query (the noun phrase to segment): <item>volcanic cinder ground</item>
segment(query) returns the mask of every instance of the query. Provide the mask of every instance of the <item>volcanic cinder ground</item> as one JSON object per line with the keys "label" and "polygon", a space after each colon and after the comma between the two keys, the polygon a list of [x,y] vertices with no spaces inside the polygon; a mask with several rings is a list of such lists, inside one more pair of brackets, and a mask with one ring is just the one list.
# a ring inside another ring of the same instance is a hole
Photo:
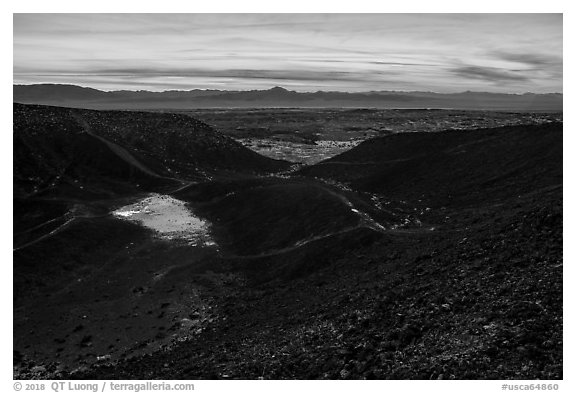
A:
{"label": "volcanic cinder ground", "polygon": [[[161,379],[486,379],[562,379],[562,369],[562,115],[449,111],[323,110],[209,111],[173,113],[96,111],[14,103],[14,378]],[[278,119],[293,119],[280,129]]]}

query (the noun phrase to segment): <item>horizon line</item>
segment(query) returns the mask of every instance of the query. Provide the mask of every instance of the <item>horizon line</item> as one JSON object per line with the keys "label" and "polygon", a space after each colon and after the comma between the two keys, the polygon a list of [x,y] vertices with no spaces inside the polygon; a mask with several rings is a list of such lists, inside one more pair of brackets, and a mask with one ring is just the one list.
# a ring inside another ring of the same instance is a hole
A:
{"label": "horizon line", "polygon": [[528,91],[522,93],[504,92],[496,92],[469,90],[454,92],[449,92],[445,93],[428,90],[377,90],[355,91],[329,90],[303,91],[291,90],[278,85],[267,89],[249,89],[227,90],[203,88],[195,88],[186,90],[174,89],[161,90],[159,91],[142,89],[138,90],[122,89],[110,90],[69,83],[33,83],[29,84],[17,83],[13,83],[13,87],[16,86],[70,86],[91,89],[107,93],[118,92],[144,92],[155,93],[178,92],[205,91],[232,92],[258,92],[269,91],[275,89],[279,89],[300,94],[325,92],[323,93],[335,93],[358,94],[386,92],[399,93],[429,93],[441,95],[448,95],[470,93],[475,93],[499,95],[514,95],[518,96],[527,95],[563,95],[563,92],[552,92],[536,93]]}

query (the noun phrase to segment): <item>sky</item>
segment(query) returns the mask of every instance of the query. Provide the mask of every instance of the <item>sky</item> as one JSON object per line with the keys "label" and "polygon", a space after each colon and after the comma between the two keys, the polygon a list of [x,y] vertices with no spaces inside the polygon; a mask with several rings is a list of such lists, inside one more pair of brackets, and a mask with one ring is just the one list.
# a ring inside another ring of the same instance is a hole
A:
{"label": "sky", "polygon": [[563,93],[562,14],[13,14],[13,79],[15,84],[52,83],[74,84],[105,90],[149,90],[154,91],[204,89],[237,90],[266,89],[277,86],[297,91],[432,91],[442,93],[477,91],[509,93]]}

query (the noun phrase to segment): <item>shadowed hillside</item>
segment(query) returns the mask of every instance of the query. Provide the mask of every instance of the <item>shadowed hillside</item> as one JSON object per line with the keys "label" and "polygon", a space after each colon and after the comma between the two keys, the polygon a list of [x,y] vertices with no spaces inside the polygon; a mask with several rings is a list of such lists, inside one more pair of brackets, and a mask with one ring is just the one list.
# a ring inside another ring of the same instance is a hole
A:
{"label": "shadowed hillside", "polygon": [[562,185],[562,123],[553,123],[540,126],[521,126],[474,130],[469,132],[449,131],[434,133],[415,133],[397,134],[369,140],[349,151],[310,167],[305,168],[300,172],[305,175],[329,178],[348,183],[355,189],[379,193],[392,197],[409,199],[413,202],[422,200],[435,206],[443,206],[455,204],[474,204],[515,197],[550,186]]}
{"label": "shadowed hillside", "polygon": [[106,112],[14,104],[14,140],[15,184],[18,192],[38,192],[72,183],[89,188],[91,182],[123,182],[148,188],[182,180],[202,180],[219,174],[224,175],[226,171],[251,173],[272,171],[288,168],[286,163],[265,158],[247,149],[203,123],[186,116],[167,114],[128,112]]}

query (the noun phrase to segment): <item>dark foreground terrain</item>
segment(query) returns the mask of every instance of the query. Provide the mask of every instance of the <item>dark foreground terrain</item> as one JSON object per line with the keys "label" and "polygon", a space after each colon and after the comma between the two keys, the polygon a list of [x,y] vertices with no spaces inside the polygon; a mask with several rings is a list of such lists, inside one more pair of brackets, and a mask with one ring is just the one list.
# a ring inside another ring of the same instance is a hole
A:
{"label": "dark foreground terrain", "polygon": [[[14,104],[14,378],[131,379],[283,379],[562,379],[562,280],[562,123],[484,129],[398,134],[373,138],[338,156],[294,172],[289,163],[261,157],[208,126],[183,115],[93,111]],[[214,242],[193,245],[176,237],[169,239],[111,212],[152,194],[181,199],[195,215],[209,223]]]}

